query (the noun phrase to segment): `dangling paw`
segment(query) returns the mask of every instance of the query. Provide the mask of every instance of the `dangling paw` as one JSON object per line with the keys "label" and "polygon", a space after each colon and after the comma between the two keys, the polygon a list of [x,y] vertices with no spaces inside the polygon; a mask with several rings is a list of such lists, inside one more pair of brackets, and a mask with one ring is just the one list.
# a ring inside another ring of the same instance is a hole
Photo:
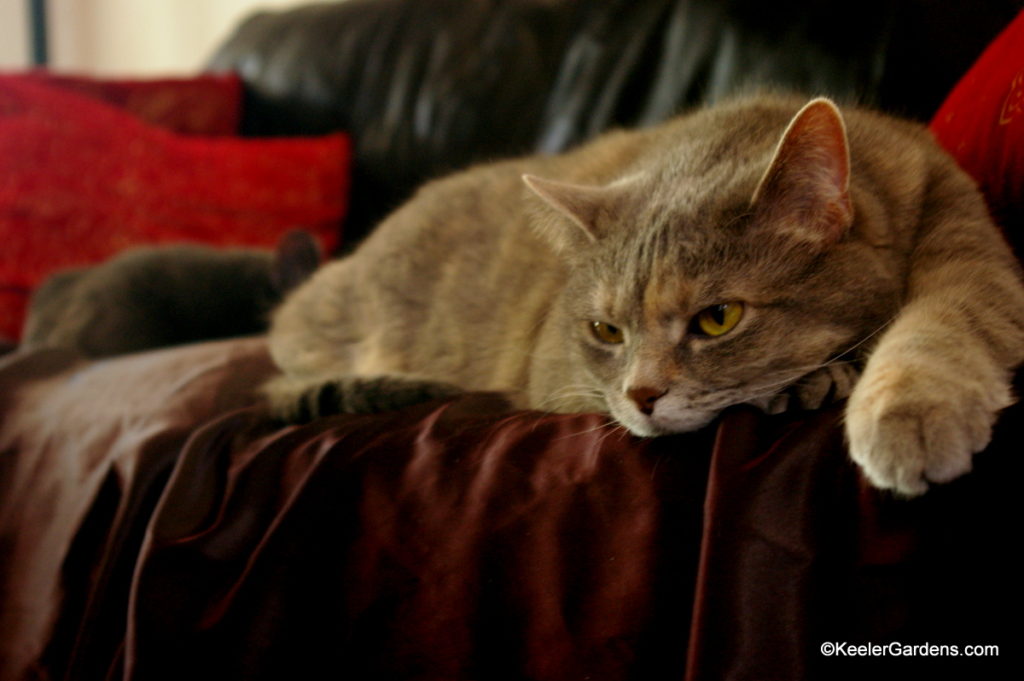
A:
{"label": "dangling paw", "polygon": [[913,496],[924,493],[930,483],[948,482],[970,471],[973,455],[986,447],[991,439],[991,430],[999,411],[1013,402],[1006,381],[963,380],[962,375],[953,381],[938,368],[896,366],[890,365],[870,367],[852,394],[846,411],[846,429],[850,455],[875,487],[892,490],[900,495]]}

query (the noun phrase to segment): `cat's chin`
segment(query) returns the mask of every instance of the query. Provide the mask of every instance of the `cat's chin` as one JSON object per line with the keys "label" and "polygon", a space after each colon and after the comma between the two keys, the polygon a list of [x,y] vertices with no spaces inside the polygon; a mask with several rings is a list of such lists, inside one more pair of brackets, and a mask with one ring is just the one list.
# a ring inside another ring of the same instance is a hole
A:
{"label": "cat's chin", "polygon": [[699,430],[710,423],[718,415],[719,411],[695,410],[688,410],[665,416],[656,415],[650,417],[638,414],[629,414],[623,415],[613,414],[618,422],[634,435],[641,437],[655,437]]}

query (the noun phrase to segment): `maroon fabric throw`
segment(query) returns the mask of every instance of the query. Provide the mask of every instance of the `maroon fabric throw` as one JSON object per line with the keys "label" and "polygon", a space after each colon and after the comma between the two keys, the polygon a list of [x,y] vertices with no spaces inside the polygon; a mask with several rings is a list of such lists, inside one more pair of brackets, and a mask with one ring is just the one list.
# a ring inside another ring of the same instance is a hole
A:
{"label": "maroon fabric throw", "polygon": [[[864,487],[842,448],[841,408],[769,418],[745,407],[728,411],[713,427],[697,433],[651,440],[631,438],[598,415],[502,414],[486,394],[375,416],[340,416],[286,428],[267,419],[253,390],[272,370],[261,339],[202,344],[89,364],[59,351],[7,357],[0,371],[0,679],[279,679],[283,678],[420,679],[837,679],[928,672],[932,678],[988,678],[1020,660],[1012,628],[1020,592],[1012,541],[1019,515],[1014,486],[1020,478],[1021,406],[1006,412],[990,450],[978,456],[975,473],[912,502],[893,500]],[[999,657],[823,657],[821,646],[831,642],[866,644],[1000,645]]]}

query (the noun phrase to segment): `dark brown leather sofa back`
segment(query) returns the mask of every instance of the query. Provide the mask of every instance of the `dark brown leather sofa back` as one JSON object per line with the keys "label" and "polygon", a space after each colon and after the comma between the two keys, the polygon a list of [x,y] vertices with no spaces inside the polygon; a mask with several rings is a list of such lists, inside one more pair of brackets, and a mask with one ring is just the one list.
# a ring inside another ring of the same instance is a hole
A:
{"label": "dark brown leather sofa back", "polygon": [[557,151],[611,127],[651,124],[695,103],[713,101],[741,89],[769,86],[856,100],[926,120],[987,42],[1020,9],[1018,1],[946,2],[866,0],[855,4],[796,0],[765,2],[758,0],[352,0],[257,15],[244,22],[209,61],[211,70],[238,70],[246,84],[245,132],[255,135],[308,134],[347,129],[354,137],[355,157],[351,211],[344,231],[350,246],[424,180],[477,161],[538,150]]}

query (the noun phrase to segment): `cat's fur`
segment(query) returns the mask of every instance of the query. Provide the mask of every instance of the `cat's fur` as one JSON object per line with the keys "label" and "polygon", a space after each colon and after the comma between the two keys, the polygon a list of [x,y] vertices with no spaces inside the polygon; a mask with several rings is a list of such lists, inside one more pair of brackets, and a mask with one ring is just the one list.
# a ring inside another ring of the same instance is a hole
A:
{"label": "cat's fur", "polygon": [[[727,406],[747,401],[774,411],[789,399],[808,407],[850,394],[845,420],[851,454],[875,485],[911,495],[970,470],[972,454],[986,445],[997,413],[1011,403],[1010,371],[1024,359],[1024,292],[1019,268],[972,183],[920,126],[852,108],[840,112],[830,101],[761,96],[702,110],[650,129],[612,133],[562,156],[525,158],[478,167],[429,184],[385,221],[353,255],[324,267],[277,311],[271,333],[271,352],[284,373],[266,389],[277,414],[292,418],[333,411],[384,408],[461,389],[507,392],[517,406],[558,411],[604,410],[635,434],[649,436],[700,428]],[[703,310],[734,301],[746,305],[735,329],[716,337],[706,336],[694,322]],[[611,323],[614,343],[596,333],[593,322]]]}
{"label": "cat's fur", "polygon": [[24,351],[45,347],[72,348],[89,357],[103,357],[196,341],[262,333],[268,327],[270,311],[282,300],[284,294],[306,279],[320,264],[321,256],[318,244],[307,231],[293,230],[283,236],[274,252],[256,249],[219,249],[195,245],[132,248],[99,265],[62,271],[50,277],[32,294],[21,347]]}

